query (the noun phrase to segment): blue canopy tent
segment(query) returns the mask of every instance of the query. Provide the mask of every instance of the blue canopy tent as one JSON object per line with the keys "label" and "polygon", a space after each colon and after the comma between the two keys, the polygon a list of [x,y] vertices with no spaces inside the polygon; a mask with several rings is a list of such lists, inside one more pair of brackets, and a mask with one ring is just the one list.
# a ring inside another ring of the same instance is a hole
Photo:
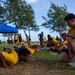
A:
{"label": "blue canopy tent", "polygon": [[[0,24],[0,33],[6,34],[13,33],[18,33],[18,29],[14,27],[10,26],[9,26],[6,24]],[[5,36],[4,39],[5,41]]]}
{"label": "blue canopy tent", "polygon": [[18,29],[14,27],[10,26],[9,26],[6,24],[0,24],[0,33],[18,33]]}

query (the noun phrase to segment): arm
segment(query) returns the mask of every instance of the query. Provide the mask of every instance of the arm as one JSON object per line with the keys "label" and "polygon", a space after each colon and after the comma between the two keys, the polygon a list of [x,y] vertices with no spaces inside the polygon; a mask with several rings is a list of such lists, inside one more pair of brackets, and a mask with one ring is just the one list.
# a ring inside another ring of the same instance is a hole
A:
{"label": "arm", "polygon": [[0,53],[0,58],[2,65],[6,68],[8,68],[8,66],[1,52]]}
{"label": "arm", "polygon": [[40,34],[38,34],[38,37],[40,37]]}
{"label": "arm", "polygon": [[70,34],[68,33],[64,36],[66,37],[70,37],[74,39],[75,39],[75,34]]}
{"label": "arm", "polygon": [[6,49],[10,50],[10,52],[15,49],[13,48],[11,48],[6,46]]}

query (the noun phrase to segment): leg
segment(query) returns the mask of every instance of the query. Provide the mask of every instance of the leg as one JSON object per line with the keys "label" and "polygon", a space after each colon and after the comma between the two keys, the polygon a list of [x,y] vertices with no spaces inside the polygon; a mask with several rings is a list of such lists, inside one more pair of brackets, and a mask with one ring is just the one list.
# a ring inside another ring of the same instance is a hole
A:
{"label": "leg", "polygon": [[70,62],[71,60],[72,59],[68,56],[69,55],[65,53],[67,52],[63,52],[60,57],[59,60],[62,62]]}
{"label": "leg", "polygon": [[75,54],[75,40],[69,37],[68,39],[68,43],[70,51],[74,54]]}

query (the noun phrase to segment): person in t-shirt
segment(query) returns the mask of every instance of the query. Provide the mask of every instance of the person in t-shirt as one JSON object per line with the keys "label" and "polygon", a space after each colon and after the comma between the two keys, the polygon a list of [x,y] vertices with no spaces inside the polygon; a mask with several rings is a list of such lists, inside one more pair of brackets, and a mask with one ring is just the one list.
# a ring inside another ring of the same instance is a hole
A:
{"label": "person in t-shirt", "polygon": [[40,46],[43,47],[43,37],[44,35],[42,31],[39,35],[38,33],[39,40],[40,42]]}

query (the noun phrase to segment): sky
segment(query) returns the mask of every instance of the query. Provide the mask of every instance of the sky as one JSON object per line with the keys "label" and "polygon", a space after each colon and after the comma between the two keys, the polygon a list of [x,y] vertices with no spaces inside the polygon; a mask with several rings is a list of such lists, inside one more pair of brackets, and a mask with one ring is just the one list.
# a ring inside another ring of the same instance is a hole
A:
{"label": "sky", "polygon": [[[47,13],[50,6],[50,2],[51,2],[59,6],[64,6],[64,3],[67,7],[67,11],[71,13],[74,13],[75,15],[75,0],[26,0],[26,1],[29,5],[30,3],[33,9],[35,14],[35,18],[37,25],[41,25],[44,21],[42,18],[42,16],[43,16],[47,17]],[[43,27],[42,26],[38,32],[33,32],[35,31],[32,32],[31,30],[31,40],[34,41],[38,41],[39,39],[38,38],[38,34],[42,32],[43,30],[44,34],[44,37],[47,37],[48,33],[49,34],[55,37],[58,36],[59,36],[59,34],[54,32],[52,33],[47,29]]]}
{"label": "sky", "polygon": [[[35,18],[37,25],[41,25],[44,21],[42,18],[42,16],[47,17],[48,10],[50,6],[50,2],[54,3],[55,5],[62,6],[63,8],[64,4],[67,6],[67,11],[71,13],[74,13],[75,15],[75,0],[25,0],[29,5],[30,3],[33,9],[35,14]],[[59,34],[54,32],[52,33],[47,29],[43,27],[41,27],[39,31],[36,32],[32,31],[31,32],[31,40],[34,41],[39,41],[38,36],[38,34],[42,32],[43,30],[44,34],[44,37],[47,37],[48,33],[49,34],[55,37],[58,36],[59,36]],[[25,41],[25,39],[26,38],[22,30],[19,30],[19,32],[22,36]],[[28,32],[27,31],[27,33],[28,33]]]}

